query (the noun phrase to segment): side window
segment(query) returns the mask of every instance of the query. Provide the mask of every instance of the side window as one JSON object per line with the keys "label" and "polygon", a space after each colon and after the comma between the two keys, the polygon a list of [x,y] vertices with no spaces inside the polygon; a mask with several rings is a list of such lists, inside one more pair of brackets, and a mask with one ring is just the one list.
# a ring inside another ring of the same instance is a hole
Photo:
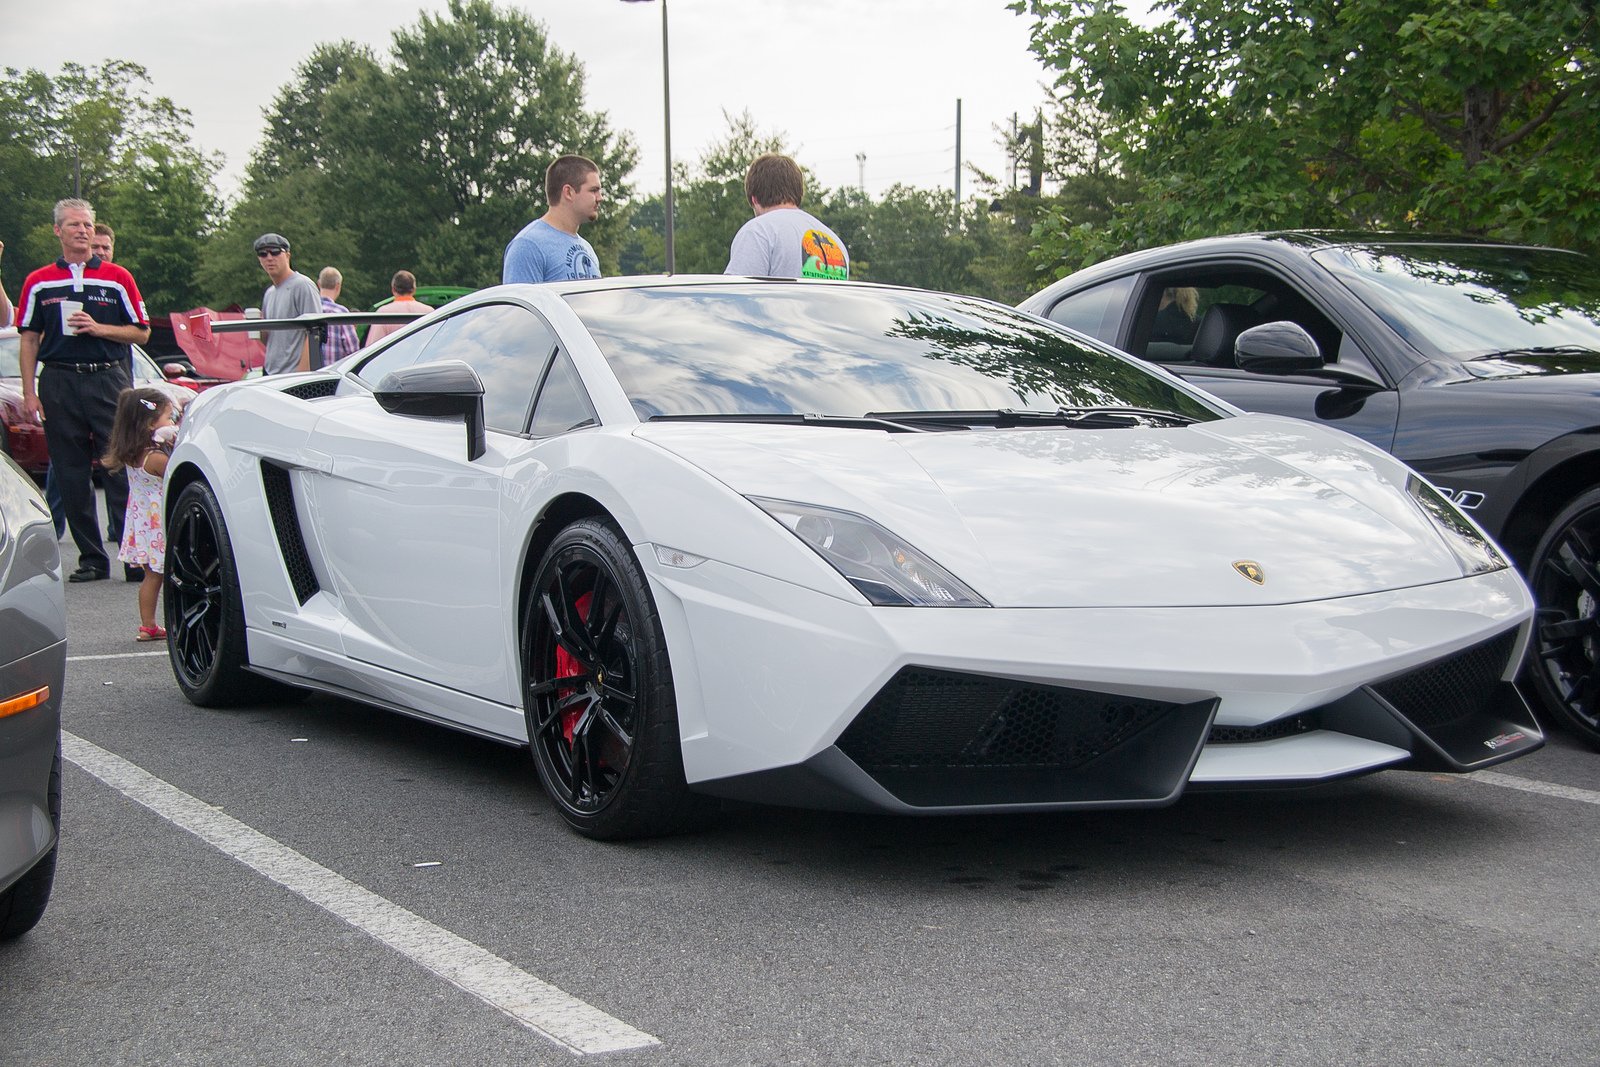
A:
{"label": "side window", "polygon": [[534,392],[556,343],[554,332],[539,315],[516,305],[496,304],[471,308],[440,323],[442,330],[426,352],[426,360],[458,359],[472,366],[484,386],[485,423],[489,428],[512,433],[523,433]]}
{"label": "side window", "polygon": [[1132,275],[1107,282],[1064,298],[1051,308],[1048,317],[1059,324],[1111,344],[1116,344],[1118,331],[1135,279]]}
{"label": "side window", "polygon": [[428,345],[438,334],[441,324],[434,324],[392,343],[364,362],[355,373],[358,377],[375,389],[389,373],[418,363]]}
{"label": "side window", "polygon": [[1133,335],[1132,351],[1154,362],[1237,368],[1234,345],[1239,334],[1250,327],[1276,321],[1296,322],[1312,336],[1328,363],[1340,358],[1345,347],[1342,331],[1292,284],[1275,275],[1240,267],[1199,267],[1153,277],[1140,299]]}
{"label": "side window", "polygon": [[534,437],[554,436],[598,421],[576,369],[565,353],[558,353],[539,395],[535,408],[531,432]]}

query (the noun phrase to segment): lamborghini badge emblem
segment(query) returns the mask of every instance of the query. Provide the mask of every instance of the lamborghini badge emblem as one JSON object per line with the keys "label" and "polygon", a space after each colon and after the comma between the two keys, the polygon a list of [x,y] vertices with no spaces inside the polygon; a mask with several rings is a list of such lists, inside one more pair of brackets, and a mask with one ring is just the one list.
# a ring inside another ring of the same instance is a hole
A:
{"label": "lamborghini badge emblem", "polygon": [[1253,560],[1238,560],[1233,562],[1232,566],[1242,576],[1258,585],[1263,585],[1265,580],[1264,572],[1261,566]]}

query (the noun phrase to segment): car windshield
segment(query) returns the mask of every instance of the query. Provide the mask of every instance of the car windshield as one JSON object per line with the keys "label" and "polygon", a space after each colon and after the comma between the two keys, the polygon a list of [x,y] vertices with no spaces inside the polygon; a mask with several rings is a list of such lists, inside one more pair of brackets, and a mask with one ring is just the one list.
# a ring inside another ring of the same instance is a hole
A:
{"label": "car windshield", "polygon": [[1313,257],[1359,295],[1406,341],[1427,355],[1470,359],[1494,354],[1576,349],[1600,352],[1600,266],[1590,257],[1554,250],[1468,245],[1376,245],[1318,250]]}
{"label": "car windshield", "polygon": [[0,337],[0,377],[20,377],[20,345],[19,336],[13,335]]}
{"label": "car windshield", "polygon": [[750,284],[671,286],[579,292],[565,296],[608,360],[641,420],[657,416],[819,414],[856,417],[869,413],[1127,407],[1169,412],[1202,422],[1222,415],[1190,393],[1130,361],[1087,346],[1062,331],[996,305],[972,299],[916,291],[826,284]]}

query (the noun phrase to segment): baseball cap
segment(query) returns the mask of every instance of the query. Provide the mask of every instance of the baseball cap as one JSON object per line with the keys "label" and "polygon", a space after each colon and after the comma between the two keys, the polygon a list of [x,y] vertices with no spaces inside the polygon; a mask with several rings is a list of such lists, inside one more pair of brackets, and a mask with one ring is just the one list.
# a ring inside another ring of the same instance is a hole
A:
{"label": "baseball cap", "polygon": [[267,248],[278,248],[287,251],[291,248],[290,242],[280,234],[268,232],[255,239],[252,249],[258,253]]}

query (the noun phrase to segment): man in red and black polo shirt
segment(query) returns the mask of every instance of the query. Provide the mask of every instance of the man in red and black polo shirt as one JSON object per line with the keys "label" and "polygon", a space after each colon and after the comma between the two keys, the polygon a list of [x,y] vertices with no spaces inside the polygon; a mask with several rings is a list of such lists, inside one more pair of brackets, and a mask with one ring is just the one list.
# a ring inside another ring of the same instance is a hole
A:
{"label": "man in red and black polo shirt", "polygon": [[[68,525],[79,552],[79,568],[68,577],[74,583],[108,578],[111,563],[100,533],[92,481],[92,461],[110,442],[118,394],[130,386],[130,344],[146,342],[150,331],[143,301],[130,272],[93,254],[94,216],[92,205],[81,199],[64,199],[54,206],[54,229],[63,251],[60,259],[31,273],[23,284],[17,313],[24,417],[42,418],[54,475],[61,490]],[[105,475],[106,500],[112,529],[121,529],[127,498],[126,475]],[[35,363],[40,367],[36,390]]]}

